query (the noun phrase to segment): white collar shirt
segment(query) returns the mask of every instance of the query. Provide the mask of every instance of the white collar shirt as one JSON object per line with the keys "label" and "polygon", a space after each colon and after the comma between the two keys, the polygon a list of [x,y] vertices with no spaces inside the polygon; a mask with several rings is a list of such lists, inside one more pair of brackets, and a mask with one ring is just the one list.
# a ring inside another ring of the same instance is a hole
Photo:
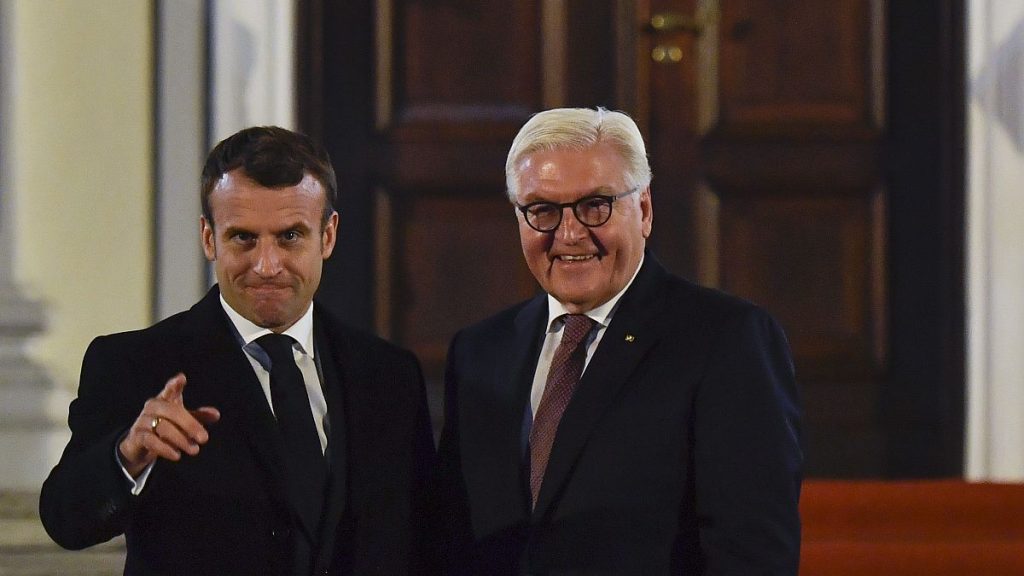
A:
{"label": "white collar shirt", "polygon": [[[541,401],[555,351],[561,341],[564,322],[561,316],[569,313],[563,304],[549,294],[547,298],[548,302],[548,312],[547,327],[532,385],[530,398],[531,418],[536,412]],[[596,323],[586,340],[586,357],[584,367],[584,373],[618,307],[621,298],[633,283],[643,263],[643,256],[631,279],[619,292],[606,302],[584,313]]]}
{"label": "white collar shirt", "polygon": [[[294,339],[293,352],[296,364],[302,374],[310,404],[322,450],[326,452],[329,427],[326,400],[316,359],[313,332],[313,306],[311,302],[304,315],[283,333]],[[260,383],[269,406],[274,411],[270,388],[269,358],[255,340],[273,331],[256,325],[234,310],[221,295],[221,304],[235,328],[243,343],[242,347]]]}

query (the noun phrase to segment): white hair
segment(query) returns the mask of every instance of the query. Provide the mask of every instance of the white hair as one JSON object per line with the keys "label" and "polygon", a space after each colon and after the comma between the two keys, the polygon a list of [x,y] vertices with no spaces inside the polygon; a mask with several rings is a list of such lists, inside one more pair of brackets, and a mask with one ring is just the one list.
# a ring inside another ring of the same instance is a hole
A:
{"label": "white hair", "polygon": [[552,109],[535,114],[522,127],[513,141],[507,158],[505,170],[507,195],[514,203],[518,194],[519,165],[525,156],[534,152],[564,149],[585,151],[600,143],[607,143],[619,154],[626,164],[625,180],[628,187],[646,187],[650,183],[652,175],[643,138],[635,122],[625,113],[598,107],[596,109],[582,108],[566,108]]}

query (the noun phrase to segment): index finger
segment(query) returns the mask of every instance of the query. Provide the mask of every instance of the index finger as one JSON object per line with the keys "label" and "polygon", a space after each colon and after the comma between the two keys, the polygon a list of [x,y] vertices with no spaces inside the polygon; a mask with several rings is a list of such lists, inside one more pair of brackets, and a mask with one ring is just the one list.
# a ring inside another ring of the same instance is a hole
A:
{"label": "index finger", "polygon": [[186,376],[180,372],[168,380],[164,387],[158,395],[158,398],[170,402],[174,402],[181,403],[183,389],[186,383]]}

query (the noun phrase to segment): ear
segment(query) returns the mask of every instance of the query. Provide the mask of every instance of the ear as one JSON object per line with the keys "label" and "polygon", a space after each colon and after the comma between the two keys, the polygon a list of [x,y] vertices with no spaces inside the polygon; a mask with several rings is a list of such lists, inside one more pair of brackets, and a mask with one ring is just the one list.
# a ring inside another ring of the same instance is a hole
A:
{"label": "ear", "polygon": [[334,210],[324,227],[322,235],[322,246],[321,251],[323,260],[329,258],[332,253],[336,243],[336,237],[339,220],[338,212]]}
{"label": "ear", "polygon": [[214,231],[212,223],[207,221],[204,216],[200,216],[201,234],[201,240],[204,254],[208,261],[216,261],[216,255]]}
{"label": "ear", "polygon": [[642,231],[644,239],[649,238],[652,230],[653,216],[653,207],[649,184],[640,194],[640,206],[642,218]]}

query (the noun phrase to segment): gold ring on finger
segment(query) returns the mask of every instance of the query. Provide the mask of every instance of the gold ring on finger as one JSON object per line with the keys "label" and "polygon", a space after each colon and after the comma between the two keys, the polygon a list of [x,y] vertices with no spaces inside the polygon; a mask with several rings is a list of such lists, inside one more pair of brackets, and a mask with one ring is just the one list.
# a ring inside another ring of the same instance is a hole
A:
{"label": "gold ring on finger", "polygon": [[151,431],[155,433],[157,427],[161,421],[161,417],[153,417],[151,420],[150,425]]}

